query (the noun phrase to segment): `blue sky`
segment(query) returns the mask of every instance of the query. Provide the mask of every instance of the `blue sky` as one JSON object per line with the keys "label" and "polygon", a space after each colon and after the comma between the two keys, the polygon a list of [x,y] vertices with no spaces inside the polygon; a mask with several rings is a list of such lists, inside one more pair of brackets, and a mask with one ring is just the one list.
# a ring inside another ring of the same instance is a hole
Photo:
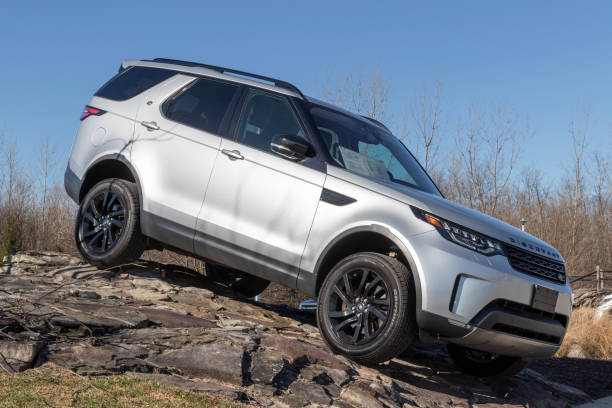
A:
{"label": "blue sky", "polygon": [[[612,2],[522,1],[341,2],[233,1],[230,6],[201,1],[45,2],[2,2],[0,10],[0,128],[17,141],[21,153],[33,162],[39,138],[49,136],[59,149],[63,166],[79,122],[79,114],[93,92],[113,74],[123,59],[165,57],[200,61],[283,78],[292,82],[314,96],[320,96],[320,86],[329,71],[378,68],[391,79],[391,112],[403,111],[423,82],[439,78],[444,84],[444,103],[450,111],[462,111],[471,102],[485,108],[492,103],[508,103],[529,123],[533,133],[522,156],[521,167],[539,167],[551,181],[561,179],[571,152],[567,123],[580,104],[591,106],[590,148],[612,153]],[[453,132],[455,126],[451,119],[448,131]]]}

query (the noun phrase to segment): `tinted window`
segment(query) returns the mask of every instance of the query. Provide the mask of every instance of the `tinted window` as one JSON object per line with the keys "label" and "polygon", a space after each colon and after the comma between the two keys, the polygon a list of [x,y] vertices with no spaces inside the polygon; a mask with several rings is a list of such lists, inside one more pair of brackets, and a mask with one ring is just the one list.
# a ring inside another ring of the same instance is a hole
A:
{"label": "tinted window", "polygon": [[94,95],[112,100],[121,101],[129,99],[145,91],[176,74],[175,71],[146,67],[135,66],[128,69],[117,75],[99,89]]}
{"label": "tinted window", "polygon": [[248,97],[243,110],[238,131],[237,141],[261,150],[270,151],[270,145],[274,137],[278,135],[296,135],[304,138],[304,133],[289,103],[286,98],[259,91],[251,91]]}
{"label": "tinted window", "polygon": [[212,133],[218,133],[220,125],[234,96],[238,90],[239,86],[217,81],[204,79],[199,79],[196,83],[191,86],[185,91],[167,101],[164,105],[164,112],[167,118],[204,131]]}
{"label": "tinted window", "polygon": [[314,105],[310,110],[313,119],[334,161],[340,166],[355,173],[382,181],[395,183],[413,187],[432,194],[440,195],[437,188],[413,156],[397,138],[384,129],[365,120],[356,118],[333,110]]}

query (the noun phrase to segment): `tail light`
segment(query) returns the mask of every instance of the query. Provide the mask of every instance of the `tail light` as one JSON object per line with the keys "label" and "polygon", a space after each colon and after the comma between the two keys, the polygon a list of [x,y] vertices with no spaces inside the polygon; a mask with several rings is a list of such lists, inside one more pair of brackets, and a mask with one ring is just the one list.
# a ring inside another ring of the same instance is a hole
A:
{"label": "tail light", "polygon": [[80,119],[81,121],[92,115],[99,116],[105,113],[106,113],[106,111],[87,105],[84,109],[81,115]]}

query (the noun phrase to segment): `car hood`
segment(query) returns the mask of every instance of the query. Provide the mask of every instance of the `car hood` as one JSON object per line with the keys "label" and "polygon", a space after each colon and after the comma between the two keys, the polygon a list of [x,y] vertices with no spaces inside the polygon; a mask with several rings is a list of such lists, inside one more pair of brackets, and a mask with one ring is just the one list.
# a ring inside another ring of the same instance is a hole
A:
{"label": "car hood", "polygon": [[367,188],[397,200],[424,210],[447,220],[488,236],[502,242],[557,261],[564,262],[563,258],[557,250],[545,242],[520,229],[487,215],[436,195],[431,194],[409,187],[394,183],[379,182],[368,178],[352,174],[344,170],[341,175],[343,179],[357,177],[361,180],[349,180]]}
{"label": "car hood", "polygon": [[446,199],[425,193],[422,193],[428,195],[427,200],[420,200],[422,204],[420,208],[433,214],[503,242],[546,257],[559,261],[563,261],[562,257],[558,251],[550,245],[543,241],[520,229],[495,218]]}

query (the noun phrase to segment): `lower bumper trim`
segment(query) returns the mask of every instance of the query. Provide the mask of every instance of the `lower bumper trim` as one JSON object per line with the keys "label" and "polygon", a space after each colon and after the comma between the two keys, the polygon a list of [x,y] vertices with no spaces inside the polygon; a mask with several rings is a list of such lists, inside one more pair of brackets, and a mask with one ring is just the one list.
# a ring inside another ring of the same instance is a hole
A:
{"label": "lower bumper trim", "polygon": [[557,350],[559,346],[554,344],[512,335],[496,331],[479,328],[474,328],[468,335],[458,338],[452,338],[444,339],[455,344],[486,352],[510,356],[530,358],[540,358],[552,356]]}

